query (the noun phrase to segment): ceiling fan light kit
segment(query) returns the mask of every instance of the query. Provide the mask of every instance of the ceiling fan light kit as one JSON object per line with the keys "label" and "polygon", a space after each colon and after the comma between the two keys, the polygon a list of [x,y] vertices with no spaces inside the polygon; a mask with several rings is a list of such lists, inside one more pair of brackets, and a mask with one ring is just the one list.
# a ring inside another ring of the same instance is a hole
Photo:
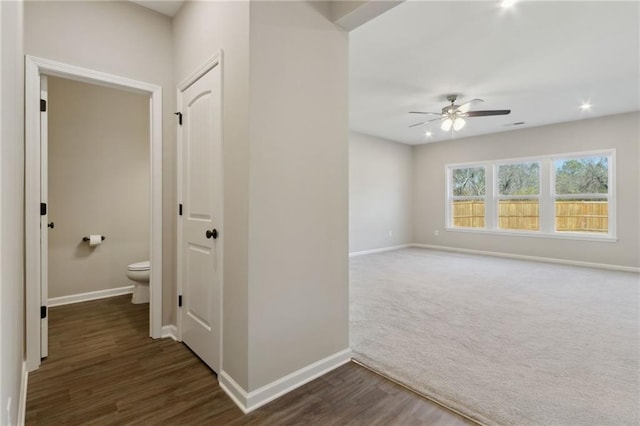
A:
{"label": "ceiling fan light kit", "polygon": [[476,98],[460,105],[454,104],[459,95],[448,95],[447,99],[452,103],[444,107],[440,113],[416,111],[410,111],[411,114],[439,115],[439,117],[434,119],[414,124],[408,127],[418,126],[435,121],[441,120],[441,129],[448,132],[449,130],[457,131],[461,130],[466,124],[464,117],[476,117],[502,115],[510,114],[511,110],[495,110],[473,111],[468,111],[472,104],[478,102],[483,102],[483,100]]}
{"label": "ceiling fan light kit", "polygon": [[454,120],[453,127],[454,131],[458,131],[462,129],[465,126],[466,122],[462,117],[459,117]]}

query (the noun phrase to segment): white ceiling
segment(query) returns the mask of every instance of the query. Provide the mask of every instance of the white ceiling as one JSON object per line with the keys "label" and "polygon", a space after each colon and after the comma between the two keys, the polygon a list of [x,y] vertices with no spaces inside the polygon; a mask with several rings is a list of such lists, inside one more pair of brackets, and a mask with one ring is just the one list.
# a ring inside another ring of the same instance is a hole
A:
{"label": "white ceiling", "polygon": [[[451,133],[440,130],[439,123],[411,128],[407,126],[425,120],[418,115],[407,113],[413,110],[439,112],[447,103],[445,96],[452,93],[462,93],[460,103],[473,98],[483,98],[486,102],[473,106],[471,110],[512,109],[511,114],[506,116],[468,118],[466,127],[455,134],[455,138],[491,133],[626,112],[640,110],[640,2],[550,2],[518,2],[510,9],[501,9],[499,1],[441,2],[407,1],[350,33],[350,128],[359,132],[410,144],[418,144],[450,139]],[[593,105],[589,112],[578,107],[587,100]],[[526,123],[518,126],[510,125],[521,120]],[[433,136],[425,137],[426,130],[431,130]]]}
{"label": "white ceiling", "polygon": [[184,2],[184,0],[129,0],[132,2],[142,6],[156,11],[168,16],[173,17],[177,12],[180,8]]}

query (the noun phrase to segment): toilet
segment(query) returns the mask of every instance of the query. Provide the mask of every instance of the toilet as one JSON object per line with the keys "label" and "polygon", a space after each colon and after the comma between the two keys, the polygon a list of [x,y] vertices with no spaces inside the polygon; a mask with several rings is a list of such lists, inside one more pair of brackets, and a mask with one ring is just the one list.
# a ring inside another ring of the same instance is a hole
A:
{"label": "toilet", "polygon": [[135,284],[132,299],[133,304],[149,303],[149,292],[150,270],[150,261],[142,261],[144,262],[133,263],[128,265],[126,274],[128,278],[135,282]]}

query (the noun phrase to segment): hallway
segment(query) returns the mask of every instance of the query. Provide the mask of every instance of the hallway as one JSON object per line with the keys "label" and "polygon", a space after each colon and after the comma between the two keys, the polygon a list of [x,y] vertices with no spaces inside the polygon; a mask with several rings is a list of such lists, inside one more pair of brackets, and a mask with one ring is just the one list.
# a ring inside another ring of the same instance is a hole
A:
{"label": "hallway", "polygon": [[349,363],[313,381],[246,416],[237,407],[218,385],[215,375],[185,346],[170,339],[151,340],[148,336],[148,305],[132,305],[129,295],[50,308],[50,354],[39,369],[29,375],[26,425],[53,425],[94,424],[99,425],[146,424],[183,425],[200,424],[222,425],[337,424],[404,424],[457,425],[468,424],[465,420],[355,364]]}

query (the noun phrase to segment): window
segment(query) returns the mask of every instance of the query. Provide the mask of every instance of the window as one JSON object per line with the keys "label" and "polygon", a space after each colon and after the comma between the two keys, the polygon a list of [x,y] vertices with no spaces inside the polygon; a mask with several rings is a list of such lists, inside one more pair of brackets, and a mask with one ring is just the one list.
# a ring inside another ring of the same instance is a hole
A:
{"label": "window", "polygon": [[519,235],[588,238],[615,238],[615,216],[612,212],[615,207],[613,176],[614,151],[568,154],[447,166],[447,229],[507,233]]}
{"label": "window", "polygon": [[498,165],[497,197],[498,201],[498,229],[533,230],[540,230],[539,217],[540,171],[540,162],[524,162],[518,163]]}
{"label": "window", "polygon": [[554,165],[555,193],[555,230],[559,232],[577,232],[608,233],[609,163],[607,156],[584,156],[583,157],[565,158],[555,160]]}
{"label": "window", "polygon": [[479,228],[485,228],[485,198],[486,192],[485,167],[475,167],[473,168],[456,168],[451,170],[451,183],[452,193],[450,199],[450,203],[453,214],[453,223],[456,227]]}

